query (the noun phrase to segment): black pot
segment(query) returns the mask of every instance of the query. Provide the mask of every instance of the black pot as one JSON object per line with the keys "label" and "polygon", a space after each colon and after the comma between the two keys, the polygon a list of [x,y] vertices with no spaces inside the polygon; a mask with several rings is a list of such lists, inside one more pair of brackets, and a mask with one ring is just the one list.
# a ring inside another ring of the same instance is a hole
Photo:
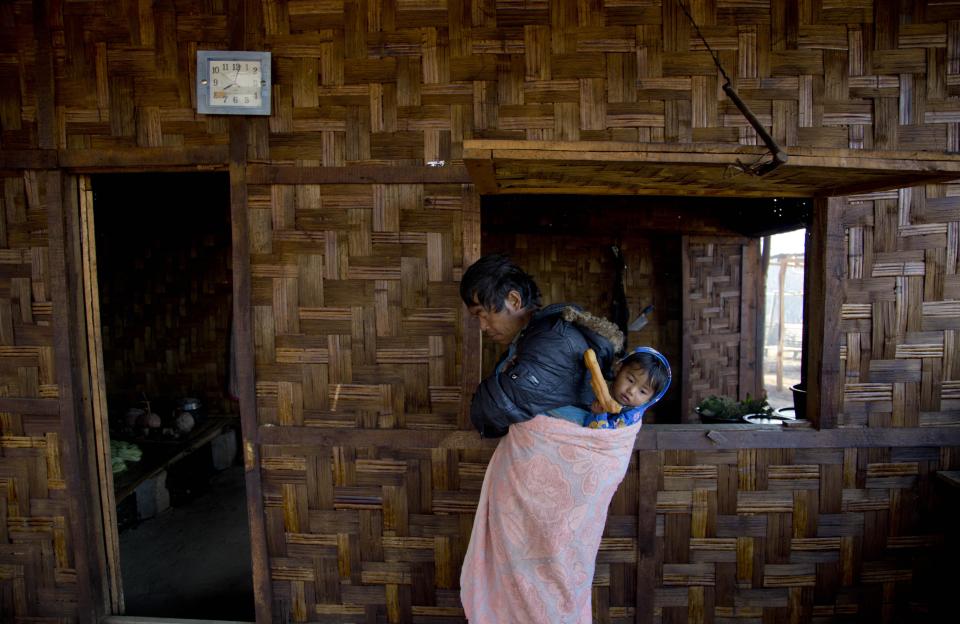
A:
{"label": "black pot", "polygon": [[807,419],[806,404],[807,393],[806,391],[805,384],[801,383],[793,385],[790,389],[792,390],[795,412],[795,417],[798,419]]}

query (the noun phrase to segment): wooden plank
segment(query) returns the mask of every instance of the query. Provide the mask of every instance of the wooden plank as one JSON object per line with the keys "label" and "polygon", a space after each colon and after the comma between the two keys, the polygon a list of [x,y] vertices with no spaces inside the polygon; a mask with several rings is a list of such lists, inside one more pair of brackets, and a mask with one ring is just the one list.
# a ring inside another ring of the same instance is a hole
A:
{"label": "wooden plank", "polygon": [[[273,621],[273,602],[264,508],[257,423],[258,419],[255,391],[256,384],[252,318],[249,215],[248,210],[248,184],[246,173],[250,123],[245,117],[231,117],[229,121],[229,175],[232,242],[234,353],[241,424],[247,510],[250,533],[251,558],[256,622],[266,624]],[[227,0],[229,42],[233,49],[247,49],[248,11],[253,11],[253,3],[246,0]]]}
{"label": "wooden plank", "polygon": [[15,413],[37,415],[59,415],[61,401],[57,399],[23,398],[0,397],[0,412]]}
{"label": "wooden plank", "polygon": [[79,205],[83,295],[85,307],[85,335],[87,340],[88,368],[90,375],[90,393],[92,404],[92,426],[95,445],[94,452],[97,459],[98,485],[100,493],[100,512],[102,519],[107,575],[105,579],[110,599],[111,611],[120,613],[124,611],[123,587],[120,566],[119,535],[116,516],[116,502],[113,495],[113,479],[108,415],[103,357],[97,274],[93,195],[90,179],[85,175],[78,178],[78,197]]}
{"label": "wooden plank", "polygon": [[[464,162],[484,193],[552,193],[644,195],[654,194],[766,197],[806,197],[836,195],[960,178],[960,157],[933,153],[803,149],[792,151],[787,163],[761,176],[745,172],[742,163],[770,157],[763,148],[696,145],[631,144],[560,141],[556,142],[482,141],[467,140],[464,144]],[[742,171],[739,175],[730,175],[731,168]],[[695,178],[699,184],[689,184]]]}
{"label": "wooden plank", "polygon": [[33,169],[52,169],[57,167],[57,152],[52,149],[5,149],[0,151],[0,170],[6,169],[10,170]]}
{"label": "wooden plank", "polygon": [[690,383],[691,344],[692,338],[686,330],[687,320],[691,317],[692,311],[690,300],[690,274],[689,243],[690,237],[684,234],[681,238],[681,297],[682,301],[681,312],[681,331],[682,339],[680,368],[681,372],[680,403],[680,422],[695,422],[695,418],[690,401],[691,390]]}
{"label": "wooden plank", "polygon": [[[465,306],[461,308],[463,351],[461,390],[461,402],[458,425],[462,429],[473,429],[469,418],[471,398],[481,380],[482,368],[482,350],[479,320],[467,312]],[[463,272],[481,256],[481,201],[476,187],[465,185],[462,192],[463,201],[462,220],[462,243],[463,249],[461,262]]]}
{"label": "wooden plank", "polygon": [[193,168],[201,166],[206,170],[226,170],[228,161],[229,147],[225,145],[213,145],[209,146],[167,148],[165,147],[114,148],[99,150],[59,150],[58,161],[61,167],[73,169],[79,172],[99,172],[120,169],[125,172],[133,172],[139,169],[150,170],[184,167]]}
{"label": "wooden plank", "polygon": [[50,284],[53,305],[54,347],[60,402],[62,449],[65,477],[70,493],[68,500],[76,557],[76,577],[88,580],[78,585],[78,615],[81,620],[88,619],[94,621],[110,609],[110,598],[104,582],[107,574],[96,459],[93,455],[95,446],[86,370],[86,346],[84,338],[83,307],[79,271],[81,266],[80,255],[78,211],[78,189],[75,178],[61,179],[60,173],[42,173],[44,186],[49,194],[47,204],[49,234]]}
{"label": "wooden plank", "polygon": [[257,423],[258,419],[255,391],[255,370],[253,341],[249,226],[246,169],[247,119],[233,117],[230,121],[230,204],[231,208],[233,283],[233,323],[236,345],[234,356],[238,382],[248,519],[250,530],[253,585],[257,623],[272,622],[272,595],[261,477]]}
{"label": "wooden plank", "polygon": [[253,164],[247,166],[247,179],[249,184],[371,184],[377,183],[420,184],[464,184],[472,182],[466,167],[459,165],[448,165],[441,167],[419,167],[405,166],[393,167],[360,165],[340,167],[296,167]]}
{"label": "wooden plank", "polygon": [[844,233],[841,217],[847,200],[843,197],[817,198],[813,206],[813,220],[810,230],[810,245],[806,252],[805,265],[811,276],[805,299],[810,300],[809,325],[805,319],[805,332],[811,337],[808,344],[810,351],[807,361],[807,418],[822,429],[835,428],[841,400],[840,357],[840,308],[842,303],[844,263]]}
{"label": "wooden plank", "polygon": [[33,12],[34,40],[36,44],[34,71],[32,78],[36,105],[37,143],[41,149],[53,149],[57,147],[56,117],[55,108],[56,97],[54,63],[50,25],[51,19],[59,19],[60,15],[52,16],[48,13],[49,3],[44,0],[33,0]]}
{"label": "wooden plank", "polygon": [[[634,449],[640,450],[734,450],[742,448],[773,449],[829,448],[940,447],[960,445],[960,427],[913,427],[877,429],[863,428],[858,429],[842,428],[825,430],[805,429],[785,429],[779,425],[753,425],[744,423],[725,425],[688,424],[674,425],[645,425],[638,434]],[[258,435],[261,445],[300,446],[326,448],[335,447],[409,449],[445,448],[450,449],[494,449],[499,439],[483,439],[474,431],[402,430],[363,430],[348,428],[260,426]]]}
{"label": "wooden plank", "polygon": [[752,239],[742,246],[741,268],[740,325],[740,360],[739,365],[740,395],[745,397],[748,392],[753,398],[761,395],[763,388],[762,360],[757,358],[757,326],[763,324],[763,318],[758,316],[758,301],[765,297],[761,289],[762,281],[760,261],[759,239]]}
{"label": "wooden plank", "polygon": [[474,153],[464,150],[464,163],[471,179],[476,186],[478,191],[483,194],[492,194],[498,192],[498,186],[496,180],[496,175],[492,159],[485,159],[482,157],[474,157]]}
{"label": "wooden plank", "polygon": [[[509,154],[532,159],[548,156],[555,160],[579,160],[587,158],[605,159],[628,160],[632,158],[658,160],[657,154],[691,155],[706,163],[719,163],[729,156],[761,156],[767,153],[766,147],[723,144],[633,143],[610,141],[545,141],[468,139],[464,141],[464,149],[481,156],[487,150],[493,159],[500,155]],[[939,168],[955,172],[960,164],[960,155],[923,151],[865,150],[791,146],[789,155],[790,159],[784,167],[795,163],[822,167],[875,168],[895,169],[903,163],[914,163],[911,168],[933,171]]]}
{"label": "wooden plank", "polygon": [[640,451],[638,455],[637,522],[637,554],[635,623],[640,624],[653,624],[657,570],[658,565],[656,547],[656,506],[658,487],[658,480],[656,476],[660,473],[659,453],[652,451]]}

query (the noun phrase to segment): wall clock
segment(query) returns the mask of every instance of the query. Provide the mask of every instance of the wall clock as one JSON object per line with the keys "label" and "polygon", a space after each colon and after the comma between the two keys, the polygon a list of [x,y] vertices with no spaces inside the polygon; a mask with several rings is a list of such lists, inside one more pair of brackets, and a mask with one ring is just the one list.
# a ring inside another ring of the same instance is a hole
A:
{"label": "wall clock", "polygon": [[271,53],[255,51],[209,51],[199,50],[197,54],[196,89],[197,112],[204,114],[254,115],[271,115]]}

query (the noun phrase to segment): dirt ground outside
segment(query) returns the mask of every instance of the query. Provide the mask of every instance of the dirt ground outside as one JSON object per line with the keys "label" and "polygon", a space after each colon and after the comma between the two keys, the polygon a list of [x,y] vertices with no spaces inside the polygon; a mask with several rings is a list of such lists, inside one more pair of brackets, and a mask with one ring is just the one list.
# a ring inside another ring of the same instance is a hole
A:
{"label": "dirt ground outside", "polygon": [[764,374],[764,387],[767,393],[768,402],[774,409],[793,406],[793,398],[790,386],[800,382],[800,376],[801,360],[799,351],[785,354],[783,361],[783,369],[782,386],[778,389],[776,374],[776,346],[768,346],[765,350],[763,366]]}

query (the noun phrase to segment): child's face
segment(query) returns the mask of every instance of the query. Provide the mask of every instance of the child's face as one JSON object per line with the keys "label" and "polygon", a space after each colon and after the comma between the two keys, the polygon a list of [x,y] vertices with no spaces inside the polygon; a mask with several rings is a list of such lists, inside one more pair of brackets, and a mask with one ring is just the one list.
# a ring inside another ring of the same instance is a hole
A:
{"label": "child's face", "polygon": [[645,404],[653,398],[654,390],[649,380],[647,371],[639,367],[627,365],[621,368],[617,374],[612,385],[611,392],[612,398],[622,405],[634,407]]}

